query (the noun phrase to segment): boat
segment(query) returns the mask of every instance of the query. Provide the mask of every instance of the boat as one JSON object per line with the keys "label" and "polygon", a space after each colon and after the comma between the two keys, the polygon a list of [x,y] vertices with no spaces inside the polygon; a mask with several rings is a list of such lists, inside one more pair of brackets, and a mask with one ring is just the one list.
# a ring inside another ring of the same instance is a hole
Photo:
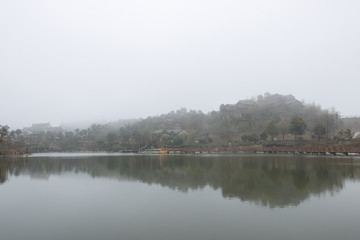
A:
{"label": "boat", "polygon": [[162,149],[158,151],[158,154],[168,154],[169,153],[168,149]]}

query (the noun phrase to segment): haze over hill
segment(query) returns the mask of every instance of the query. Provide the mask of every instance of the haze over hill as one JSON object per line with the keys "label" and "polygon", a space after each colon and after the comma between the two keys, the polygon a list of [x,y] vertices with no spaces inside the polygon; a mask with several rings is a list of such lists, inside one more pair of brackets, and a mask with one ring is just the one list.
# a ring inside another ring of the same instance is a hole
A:
{"label": "haze over hill", "polygon": [[87,120],[89,121],[74,122],[64,123],[60,125],[61,128],[67,131],[74,131],[77,129],[86,129],[90,127],[95,124],[98,125],[108,125],[110,129],[113,129],[114,131],[126,125],[134,123],[140,120],[141,119],[122,119],[120,120],[114,121],[108,122],[110,121],[93,121]]}
{"label": "haze over hill", "polygon": [[[304,113],[303,104],[320,108],[321,105],[313,103],[311,104],[298,100],[292,95],[286,95],[266,93],[263,95],[254,96],[248,99],[240,100],[235,104],[222,104],[220,106],[215,107],[210,111],[195,110],[206,114],[218,110],[224,114],[237,116],[240,112],[244,115],[258,104],[265,104],[264,97],[266,98],[266,105],[272,108],[273,111],[280,116],[287,116],[288,119],[291,114],[300,114],[300,115]],[[77,121],[59,122],[59,120],[50,121],[51,117],[47,118],[42,121],[34,122],[37,123],[51,123],[52,126],[59,126],[68,131],[73,131],[76,129],[85,129],[94,124],[106,125],[110,125],[116,128],[139,121],[142,119],[164,115],[167,112],[162,112],[157,114],[128,119],[108,119],[104,118],[100,121],[98,117],[94,119],[86,119],[82,121]],[[342,116],[340,110],[332,108],[327,110],[335,112],[341,117],[353,117],[358,118],[360,115]],[[23,126],[15,124],[10,126],[12,129],[23,128]],[[355,125],[350,121],[349,126]],[[25,126],[26,127],[30,127],[32,123]],[[178,109],[187,109],[182,107]],[[173,109],[169,112],[175,111]],[[356,118],[354,122],[357,122]]]}

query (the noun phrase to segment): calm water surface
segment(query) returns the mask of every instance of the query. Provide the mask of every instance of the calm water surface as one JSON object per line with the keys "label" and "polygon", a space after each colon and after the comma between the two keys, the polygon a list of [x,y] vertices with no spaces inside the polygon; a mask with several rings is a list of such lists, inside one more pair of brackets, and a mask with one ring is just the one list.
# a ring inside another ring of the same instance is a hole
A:
{"label": "calm water surface", "polygon": [[14,160],[0,160],[0,240],[83,239],[157,239],[297,239],[301,240],[310,239],[360,239],[360,158],[290,156],[280,155],[243,155],[153,156],[108,154],[49,154]]}

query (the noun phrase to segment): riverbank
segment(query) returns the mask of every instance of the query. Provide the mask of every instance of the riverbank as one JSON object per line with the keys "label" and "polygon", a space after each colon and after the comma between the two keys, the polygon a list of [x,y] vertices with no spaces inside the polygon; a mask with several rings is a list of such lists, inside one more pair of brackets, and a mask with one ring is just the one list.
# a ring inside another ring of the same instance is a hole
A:
{"label": "riverbank", "polygon": [[26,154],[18,151],[4,151],[0,152],[0,158],[11,158],[29,156],[33,154],[37,155],[48,156],[59,153],[64,154],[98,155],[129,154],[149,154],[156,155],[161,153],[161,155],[166,154],[172,155],[173,154],[287,154],[296,155],[300,154],[311,155],[338,156],[360,156],[360,146],[354,145],[335,145],[313,146],[270,146],[254,145],[252,146],[243,146],[221,147],[195,147],[171,148],[166,148],[166,151],[154,151],[153,149],[145,150],[129,150],[129,149],[121,151],[83,151],[61,152],[53,152],[31,153]]}
{"label": "riverbank", "polygon": [[0,159],[14,158],[21,157],[25,156],[26,154],[22,152],[13,150],[7,150],[5,151],[0,151]]}
{"label": "riverbank", "polygon": [[[268,154],[298,154],[317,155],[340,156],[360,156],[360,146],[340,145],[318,146],[295,146],[289,147],[269,146],[265,146],[255,145],[253,146],[246,146],[224,147],[203,147],[191,148],[193,147],[170,149],[172,148],[167,149],[168,154],[220,154],[240,154],[244,153],[261,154],[267,153]],[[158,154],[157,152],[152,151],[131,151],[134,153],[147,153]]]}

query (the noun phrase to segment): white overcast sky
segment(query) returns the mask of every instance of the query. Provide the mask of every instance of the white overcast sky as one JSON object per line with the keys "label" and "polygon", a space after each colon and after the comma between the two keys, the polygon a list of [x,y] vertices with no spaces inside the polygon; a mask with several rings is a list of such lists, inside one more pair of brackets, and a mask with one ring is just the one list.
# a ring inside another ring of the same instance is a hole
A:
{"label": "white overcast sky", "polygon": [[294,95],[297,99],[318,104],[325,108],[333,107],[343,115],[360,115],[358,100],[360,89],[360,0],[354,0],[194,0],[30,0],[0,0],[0,125],[8,125],[13,129],[41,122],[49,122],[54,126],[62,123],[89,120],[112,120],[153,116],[183,107],[207,112],[218,109],[221,103],[232,103],[268,92]]}

